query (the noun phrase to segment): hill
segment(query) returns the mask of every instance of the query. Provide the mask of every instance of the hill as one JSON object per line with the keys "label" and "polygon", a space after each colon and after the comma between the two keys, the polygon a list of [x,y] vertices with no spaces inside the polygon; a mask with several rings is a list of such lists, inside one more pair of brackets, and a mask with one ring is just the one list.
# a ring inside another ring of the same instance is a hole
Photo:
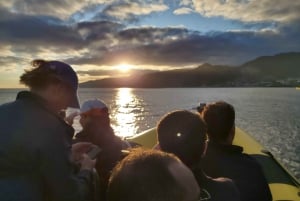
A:
{"label": "hill", "polygon": [[280,54],[273,56],[266,56],[260,57],[252,61],[250,61],[244,64],[240,67],[241,72],[246,76],[252,77],[261,80],[287,79],[288,78],[300,78],[300,53],[282,53],[284,54]]}
{"label": "hill", "polygon": [[300,52],[298,53],[285,53],[272,56],[265,56],[257,58],[242,65],[235,67],[218,65],[204,64],[192,69],[181,69],[165,71],[158,71],[140,75],[118,78],[109,78],[81,83],[79,87],[139,87],[143,88],[148,87],[219,87],[246,86],[295,86],[300,85]]}

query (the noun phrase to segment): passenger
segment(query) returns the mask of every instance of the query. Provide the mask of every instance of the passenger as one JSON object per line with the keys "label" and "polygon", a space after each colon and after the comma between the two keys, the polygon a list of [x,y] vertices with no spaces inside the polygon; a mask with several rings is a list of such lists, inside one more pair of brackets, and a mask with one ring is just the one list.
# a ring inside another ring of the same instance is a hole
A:
{"label": "passenger", "polygon": [[125,158],[114,168],[109,181],[108,192],[108,201],[184,201],[198,201],[200,191],[196,181],[192,173],[177,157],[172,154],[170,154],[156,150],[135,150]]}
{"label": "passenger", "polygon": [[157,126],[158,141],[161,150],[174,154],[180,158],[186,166],[190,168],[194,174],[201,189],[201,197],[206,200],[215,201],[233,201],[240,200],[239,193],[232,180],[225,178],[212,178],[207,176],[202,170],[201,166],[202,162],[201,161],[206,149],[206,143],[207,139],[206,132],[206,126],[204,120],[198,114],[183,110],[174,111],[164,116],[160,121]]}
{"label": "passenger", "polygon": [[75,142],[90,142],[98,146],[102,150],[100,154],[97,156],[96,169],[100,178],[101,192],[101,196],[104,200],[106,194],[106,190],[110,174],[113,168],[124,156],[123,150],[128,149],[136,145],[132,143],[121,139],[115,135],[110,123],[109,111],[107,105],[102,101],[98,99],[91,99],[93,100],[88,100],[83,103],[80,110],[80,123],[83,129],[75,137]]}
{"label": "passenger", "polygon": [[[90,188],[91,182],[91,171],[96,163],[83,153],[90,149],[91,143],[76,144],[71,147],[71,142],[74,131],[72,127],[65,123],[59,115],[59,112],[69,106],[76,107],[78,106],[77,92],[78,80],[76,73],[69,65],[59,61],[52,61],[34,60],[32,63],[33,69],[26,71],[20,78],[20,82],[29,87],[29,91],[25,91],[19,92],[15,101],[1,105],[0,108],[0,180],[0,197],[1,201],[18,201],[22,200],[27,201],[41,201],[45,200],[66,201],[79,201],[88,200],[92,197]],[[75,160],[81,164],[81,169],[77,175],[73,174],[73,167],[71,159]]]}
{"label": "passenger", "polygon": [[221,101],[206,105],[204,109],[202,115],[208,126],[208,133],[210,141],[208,145],[207,153],[203,160],[203,168],[206,173],[214,177],[222,176],[230,178],[235,181],[241,195],[242,201],[267,201],[272,200],[272,196],[268,184],[261,168],[257,161],[248,154],[242,153],[244,148],[232,144],[235,134],[235,112],[233,106],[225,102]]}

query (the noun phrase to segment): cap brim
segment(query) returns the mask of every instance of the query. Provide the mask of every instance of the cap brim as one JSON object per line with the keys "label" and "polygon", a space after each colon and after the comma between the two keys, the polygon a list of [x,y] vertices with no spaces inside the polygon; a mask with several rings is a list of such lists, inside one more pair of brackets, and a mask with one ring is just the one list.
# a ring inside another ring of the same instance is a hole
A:
{"label": "cap brim", "polygon": [[78,96],[76,92],[74,92],[72,96],[72,99],[69,105],[69,107],[76,108],[80,108],[80,106]]}

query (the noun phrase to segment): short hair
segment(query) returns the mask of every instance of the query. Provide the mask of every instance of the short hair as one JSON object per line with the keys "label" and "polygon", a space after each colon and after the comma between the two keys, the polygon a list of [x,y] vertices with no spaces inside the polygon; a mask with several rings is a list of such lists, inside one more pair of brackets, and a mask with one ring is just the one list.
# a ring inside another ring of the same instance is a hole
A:
{"label": "short hair", "polygon": [[65,63],[58,61],[50,61],[39,59],[35,60],[34,59],[31,63],[32,69],[26,70],[25,71],[20,77],[20,83],[25,85],[31,88],[32,89],[37,89],[35,90],[43,89],[49,85],[50,84],[54,84],[61,83],[72,88],[75,92],[77,90],[78,84],[78,78],[75,72],[72,68],[72,67]]}
{"label": "short hair", "polygon": [[[172,154],[156,150],[147,150],[137,149],[130,152],[113,170],[109,182],[107,194],[108,201],[184,201],[191,196],[189,192],[189,188],[181,182],[178,182],[176,175],[169,169],[171,164],[178,163],[182,163],[177,157]],[[195,183],[198,189],[198,186],[195,179]]]}
{"label": "short hair", "polygon": [[178,110],[169,113],[164,116],[159,122],[157,126],[157,130],[158,140],[161,150],[174,154],[180,158],[188,167],[190,167],[199,162],[201,159],[206,146],[207,135],[206,134],[206,125],[204,121],[199,114],[194,113],[186,110]]}
{"label": "short hair", "polygon": [[206,105],[204,109],[202,114],[204,119],[206,122],[208,130],[207,132],[210,139],[211,140],[217,142],[221,142],[225,141],[228,137],[230,133],[230,131],[234,125],[235,119],[235,112],[234,107],[230,104],[226,102],[222,101],[217,102]]}

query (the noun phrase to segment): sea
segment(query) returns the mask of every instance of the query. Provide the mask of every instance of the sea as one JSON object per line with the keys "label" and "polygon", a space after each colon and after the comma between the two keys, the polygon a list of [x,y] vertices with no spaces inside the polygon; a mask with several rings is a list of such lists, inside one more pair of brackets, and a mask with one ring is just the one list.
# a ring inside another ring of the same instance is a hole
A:
{"label": "sea", "polygon": [[[81,88],[78,93],[80,102],[90,99],[98,98],[104,101],[109,107],[111,122],[116,134],[122,137],[133,136],[141,132],[154,127],[162,116],[171,111],[182,109],[196,111],[195,108],[201,103],[207,103],[222,100],[232,104],[235,108],[236,114],[236,126],[242,129],[252,136],[274,155],[282,164],[294,174],[296,178],[300,179],[300,91],[293,88],[154,88]],[[18,91],[23,89],[0,89],[0,104],[14,100]],[[73,125],[76,131],[80,131],[79,117],[76,117]],[[67,111],[68,114],[77,111],[71,108]]]}

